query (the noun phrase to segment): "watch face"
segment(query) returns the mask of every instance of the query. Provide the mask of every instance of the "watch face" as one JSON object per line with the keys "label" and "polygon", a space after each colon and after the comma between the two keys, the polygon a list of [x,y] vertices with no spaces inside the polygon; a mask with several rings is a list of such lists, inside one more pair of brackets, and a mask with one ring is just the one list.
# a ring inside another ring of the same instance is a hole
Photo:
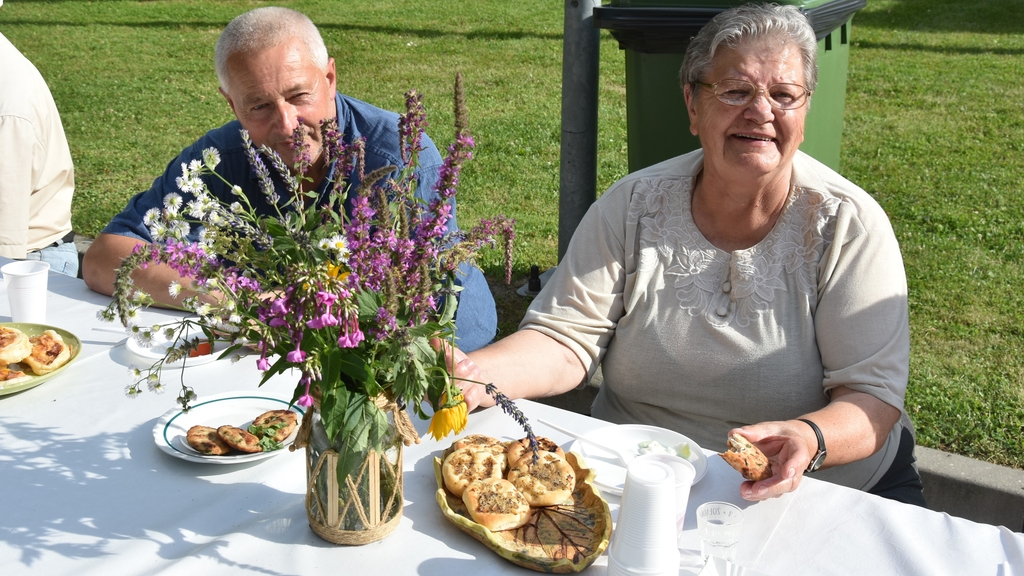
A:
{"label": "watch face", "polygon": [[821,467],[824,462],[826,456],[826,452],[822,451],[817,454],[814,458],[809,465],[808,470],[810,472],[815,472]]}

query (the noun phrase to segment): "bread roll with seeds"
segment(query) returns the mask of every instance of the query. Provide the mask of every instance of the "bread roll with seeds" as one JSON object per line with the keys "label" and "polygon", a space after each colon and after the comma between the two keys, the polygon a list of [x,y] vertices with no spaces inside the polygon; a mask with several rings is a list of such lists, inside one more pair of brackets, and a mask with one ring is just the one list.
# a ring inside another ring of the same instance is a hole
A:
{"label": "bread roll with seeds", "polygon": [[[510,443],[506,454],[509,464],[510,469],[515,467],[518,463],[519,459],[526,455],[532,456],[532,452],[529,445],[528,437]],[[539,456],[549,452],[564,460],[565,457],[564,452],[554,441],[548,438],[538,436],[536,439],[538,443]]]}
{"label": "bread roll with seeds", "polygon": [[474,521],[492,531],[501,531],[519,528],[529,521],[531,513],[530,506],[525,497],[507,480],[500,478],[487,478],[469,483],[462,497],[470,515]]}
{"label": "bread roll with seeds", "polygon": [[442,468],[443,479],[446,487],[457,497],[462,498],[468,485],[477,480],[492,478],[501,479],[504,473],[501,461],[505,458],[503,453],[501,459],[489,450],[470,446],[453,451],[444,461]]}
{"label": "bread roll with seeds", "polygon": [[558,505],[572,499],[572,492],[575,487],[575,473],[572,467],[562,458],[553,453],[546,452],[541,454],[537,462],[533,463],[532,458],[524,456],[517,463],[508,473],[508,480],[523,494],[530,506],[540,507]]}

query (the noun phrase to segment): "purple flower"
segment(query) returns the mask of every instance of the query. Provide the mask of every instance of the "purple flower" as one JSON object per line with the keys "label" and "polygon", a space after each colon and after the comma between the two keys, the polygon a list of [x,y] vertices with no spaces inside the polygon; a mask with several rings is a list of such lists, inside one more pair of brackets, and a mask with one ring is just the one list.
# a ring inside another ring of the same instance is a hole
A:
{"label": "purple flower", "polygon": [[365,337],[359,326],[357,317],[353,315],[345,319],[338,341],[338,346],[342,348],[354,348],[365,339]]}
{"label": "purple flower", "polygon": [[267,356],[263,356],[258,359],[256,363],[257,367],[260,371],[266,371],[270,369],[271,365],[270,361],[265,357]]}
{"label": "purple flower", "polygon": [[306,357],[306,353],[297,347],[296,349],[287,353],[286,357],[287,361],[298,364],[302,363]]}
{"label": "purple flower", "polygon": [[[308,408],[314,404],[314,398],[307,393],[300,397],[296,402],[299,405]],[[308,385],[307,390],[308,392]]]}

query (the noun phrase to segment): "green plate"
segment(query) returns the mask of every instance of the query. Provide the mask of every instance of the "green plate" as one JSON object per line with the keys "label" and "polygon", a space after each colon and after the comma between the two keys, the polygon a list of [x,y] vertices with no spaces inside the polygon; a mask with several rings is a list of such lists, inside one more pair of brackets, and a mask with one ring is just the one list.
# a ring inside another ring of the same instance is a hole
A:
{"label": "green plate", "polygon": [[53,326],[32,323],[6,322],[0,324],[4,327],[18,329],[30,337],[38,336],[47,330],[54,330],[71,349],[71,356],[66,363],[52,372],[41,376],[36,376],[27,365],[17,364],[10,364],[9,366],[23,371],[31,377],[29,380],[6,386],[0,385],[0,396],[4,396],[33,388],[43,383],[49,379],[59,374],[75,361],[81,350],[81,342],[78,337],[64,329]]}
{"label": "green plate", "polygon": [[582,458],[570,451],[564,455],[576,474],[576,484],[570,501],[561,505],[532,509],[532,519],[520,529],[493,532],[473,520],[461,498],[456,497],[445,487],[442,472],[442,461],[451,452],[450,448],[433,460],[437,485],[436,499],[445,517],[465,532],[482,543],[501,557],[519,566],[540,572],[565,574],[578,573],[592,564],[606,549],[610,540],[612,521],[608,505],[593,483],[595,473],[588,468]]}

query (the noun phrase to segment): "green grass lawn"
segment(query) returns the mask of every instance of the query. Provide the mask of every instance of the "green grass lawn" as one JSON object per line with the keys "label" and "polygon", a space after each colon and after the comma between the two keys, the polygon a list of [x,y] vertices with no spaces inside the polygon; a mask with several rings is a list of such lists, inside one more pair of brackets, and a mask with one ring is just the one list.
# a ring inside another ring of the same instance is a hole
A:
{"label": "green grass lawn", "polygon": [[[902,245],[910,286],[912,349],[908,410],[918,426],[918,443],[1024,469],[1024,340],[1019,322],[1024,280],[1024,196],[1020,192],[1024,166],[1024,87],[1024,3],[1014,0],[873,0],[853,20],[841,172],[877,197],[890,216]],[[451,87],[455,71],[463,72],[477,150],[462,179],[459,217],[464,225],[500,212],[517,219],[516,288],[533,263],[548,269],[556,261],[563,3],[551,1],[379,0],[275,1],[303,11],[320,25],[331,54],[338,61],[340,90],[383,107],[399,111],[406,89],[424,92],[434,139],[443,146],[451,139]],[[60,109],[76,163],[75,229],[94,236],[133,193],[148,187],[169,160],[202,133],[232,117],[218,91],[211,57],[219,30],[240,11],[270,3],[247,1],[100,0],[92,1],[8,0],[0,9],[0,30],[34,62],[47,79]],[[602,35],[598,186],[601,190],[626,173],[624,56],[606,31]],[[513,330],[527,302],[499,285],[501,256],[493,252],[482,259],[500,301],[503,333]]]}

